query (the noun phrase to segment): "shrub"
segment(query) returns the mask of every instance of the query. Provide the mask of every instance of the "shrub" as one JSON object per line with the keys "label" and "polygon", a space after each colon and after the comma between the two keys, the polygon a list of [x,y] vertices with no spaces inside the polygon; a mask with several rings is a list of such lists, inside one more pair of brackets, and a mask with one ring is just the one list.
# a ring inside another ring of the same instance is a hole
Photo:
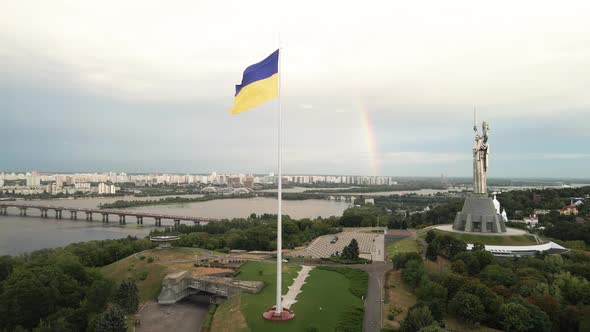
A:
{"label": "shrub", "polygon": [[395,307],[391,308],[388,314],[388,319],[390,320],[394,320],[396,316],[403,312],[403,311],[400,307],[394,306]]}
{"label": "shrub", "polygon": [[440,327],[437,323],[434,323],[423,328],[418,331],[419,332],[445,332],[446,330]]}
{"label": "shrub", "polygon": [[127,323],[125,315],[123,310],[117,305],[113,305],[100,315],[96,321],[94,329],[97,332],[123,332],[127,330]]}
{"label": "shrub", "polygon": [[406,267],[402,271],[402,278],[405,283],[412,288],[416,288],[420,283],[425,274],[423,265],[422,261],[418,261],[412,260],[406,264]]}
{"label": "shrub", "polygon": [[422,261],[422,257],[418,253],[414,252],[409,252],[405,253],[399,253],[394,256],[392,260],[394,269],[403,269],[409,261],[416,260],[421,262]]}
{"label": "shrub", "polygon": [[148,257],[147,262],[147,263],[151,263],[154,262],[154,259],[152,256]]}
{"label": "shrub", "polygon": [[423,328],[430,325],[434,322],[430,311],[427,306],[421,306],[410,310],[400,325],[400,331],[405,332],[411,332],[418,331]]}
{"label": "shrub", "polygon": [[217,309],[217,305],[216,304],[212,304],[209,308],[207,315],[203,323],[201,331],[206,332],[206,331],[210,331],[214,315]]}
{"label": "shrub", "polygon": [[149,272],[147,271],[143,271],[139,274],[138,279],[138,280],[142,281],[146,279],[148,276]]}

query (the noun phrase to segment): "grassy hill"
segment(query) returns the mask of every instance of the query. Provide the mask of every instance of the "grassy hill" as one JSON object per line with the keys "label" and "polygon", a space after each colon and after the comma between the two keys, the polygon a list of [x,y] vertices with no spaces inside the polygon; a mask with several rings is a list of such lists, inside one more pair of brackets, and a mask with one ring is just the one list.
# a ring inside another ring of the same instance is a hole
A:
{"label": "grassy hill", "polygon": [[103,275],[108,279],[118,283],[125,280],[134,280],[139,288],[140,302],[144,302],[152,299],[156,299],[159,294],[163,278],[171,271],[180,269],[187,270],[197,274],[207,268],[196,268],[190,263],[171,263],[171,261],[188,261],[204,254],[201,250],[193,248],[172,248],[168,249],[155,249],[132,255],[100,269]]}

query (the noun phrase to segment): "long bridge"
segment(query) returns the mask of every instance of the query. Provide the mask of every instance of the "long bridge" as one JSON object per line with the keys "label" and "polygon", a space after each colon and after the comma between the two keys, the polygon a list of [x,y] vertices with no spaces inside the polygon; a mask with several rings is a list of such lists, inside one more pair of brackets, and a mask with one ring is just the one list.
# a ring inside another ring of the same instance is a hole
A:
{"label": "long bridge", "polygon": [[102,216],[102,222],[109,223],[109,215],[119,216],[119,224],[125,224],[128,216],[136,217],[137,224],[143,224],[143,217],[154,218],[156,227],[162,227],[161,223],[162,219],[173,220],[175,225],[179,225],[181,221],[191,221],[195,223],[219,221],[219,219],[202,217],[186,216],[172,215],[153,213],[148,212],[130,211],[114,209],[101,209],[83,208],[67,207],[48,205],[43,205],[27,204],[8,202],[0,202],[0,215],[8,215],[8,208],[17,208],[21,216],[27,216],[27,209],[39,209],[41,218],[49,218],[49,211],[55,211],[55,219],[62,219],[62,211],[70,212],[70,219],[74,220],[78,220],[78,213],[85,214],[85,219],[92,222],[94,214],[98,214]]}

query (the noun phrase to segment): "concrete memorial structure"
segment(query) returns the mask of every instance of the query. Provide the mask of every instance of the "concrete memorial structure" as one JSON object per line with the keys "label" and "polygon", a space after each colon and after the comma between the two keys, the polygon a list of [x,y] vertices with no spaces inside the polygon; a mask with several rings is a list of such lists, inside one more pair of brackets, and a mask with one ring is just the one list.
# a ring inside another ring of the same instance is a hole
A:
{"label": "concrete memorial structure", "polygon": [[227,298],[242,292],[253,294],[257,293],[264,287],[264,283],[260,281],[251,281],[237,280],[230,278],[210,276],[196,276],[192,275],[187,271],[176,271],[168,274],[162,281],[162,288],[158,298],[158,303],[163,304],[172,304],[190,295],[195,295],[203,293],[210,297],[210,303],[214,303],[218,304],[222,302]]}
{"label": "concrete memorial structure", "polygon": [[506,232],[506,227],[502,215],[498,213],[492,199],[487,195],[487,177],[489,154],[489,145],[488,141],[489,125],[484,121],[482,124],[482,131],[481,136],[478,131],[476,118],[473,127],[475,134],[475,143],[473,149],[473,173],[474,191],[472,195],[466,198],[462,211],[458,212],[453,225],[453,229],[457,231],[488,233],[502,233]]}

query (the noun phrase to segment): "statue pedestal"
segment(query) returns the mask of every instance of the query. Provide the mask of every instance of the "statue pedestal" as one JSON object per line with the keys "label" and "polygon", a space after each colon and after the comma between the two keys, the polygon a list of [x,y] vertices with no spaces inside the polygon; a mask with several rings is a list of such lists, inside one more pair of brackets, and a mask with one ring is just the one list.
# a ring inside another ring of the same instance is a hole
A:
{"label": "statue pedestal", "polygon": [[506,227],[501,215],[497,213],[492,199],[485,194],[474,194],[466,198],[462,211],[457,213],[453,226],[453,230],[478,233],[502,233],[506,232]]}

